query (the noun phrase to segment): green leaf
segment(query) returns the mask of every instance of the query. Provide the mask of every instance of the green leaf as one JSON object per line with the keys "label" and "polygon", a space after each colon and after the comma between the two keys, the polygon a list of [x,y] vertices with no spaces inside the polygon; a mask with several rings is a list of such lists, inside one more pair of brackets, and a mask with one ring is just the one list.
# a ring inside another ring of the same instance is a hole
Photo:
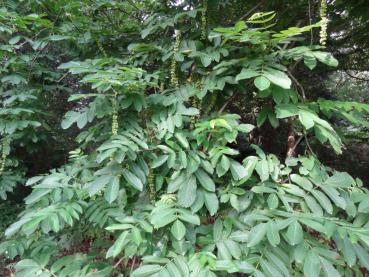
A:
{"label": "green leaf", "polygon": [[356,263],[356,254],[354,246],[352,244],[346,236],[343,239],[342,251],[344,255],[344,258],[347,263],[350,267],[354,266]]}
{"label": "green leaf", "polygon": [[127,231],[125,231],[121,233],[118,238],[115,242],[108,250],[106,254],[106,258],[115,257],[123,250],[123,248],[129,241],[127,238],[129,234],[129,232]]}
{"label": "green leaf", "polygon": [[260,73],[251,69],[245,68],[244,67],[238,75],[237,75],[235,80],[238,82],[238,81],[255,77],[260,75]]}
{"label": "green leaf", "polygon": [[225,242],[225,244],[227,248],[231,254],[234,258],[234,259],[239,260],[242,254],[241,252],[241,248],[240,248],[239,244],[232,240],[228,239]]}
{"label": "green leaf", "polygon": [[341,277],[341,275],[334,267],[329,261],[321,257],[320,257],[325,275],[328,277]]}
{"label": "green leaf", "polygon": [[2,84],[3,83],[9,83],[13,85],[18,85],[22,83],[27,83],[27,80],[25,78],[18,74],[13,74],[5,76],[1,79]]}
{"label": "green leaf", "polygon": [[160,156],[154,160],[153,161],[151,165],[151,168],[155,168],[159,167],[165,163],[168,159],[169,155],[162,155]]}
{"label": "green leaf", "polygon": [[173,224],[171,228],[171,232],[175,239],[180,240],[184,237],[186,232],[186,228],[184,224],[179,220],[176,220]]}
{"label": "green leaf", "polygon": [[218,255],[220,260],[232,260],[232,258],[231,254],[229,250],[226,246],[224,242],[218,242],[216,243]]}
{"label": "green leaf", "polygon": [[267,199],[267,202],[269,209],[275,209],[277,208],[279,203],[278,196],[275,194],[273,193],[269,195]]}
{"label": "green leaf", "polygon": [[194,202],[196,198],[196,193],[197,189],[196,178],[192,175],[188,180],[188,182],[182,183],[182,184],[178,192],[178,204],[184,207],[190,207]]}
{"label": "green leaf", "polygon": [[329,66],[336,67],[338,66],[338,60],[335,59],[332,55],[332,54],[326,52],[316,51],[315,51],[311,53],[321,62]]}
{"label": "green leaf", "polygon": [[175,175],[177,176],[172,178],[174,179],[169,180],[168,184],[168,188],[167,189],[168,193],[173,193],[177,191],[185,181],[186,183],[189,177],[186,175],[182,173],[178,175]]}
{"label": "green leaf", "polygon": [[267,231],[267,224],[265,223],[260,223],[252,228],[249,233],[247,247],[251,247],[255,246],[261,242],[265,236]]}
{"label": "green leaf", "polygon": [[359,260],[361,265],[364,266],[368,271],[369,269],[369,255],[367,251],[368,250],[366,250],[358,244],[355,244],[353,245],[357,256]]}
{"label": "green leaf", "polygon": [[346,188],[351,187],[354,183],[355,182],[354,180],[348,173],[344,172],[336,172],[323,183],[326,185],[328,185],[333,186],[339,188]]}
{"label": "green leaf", "polygon": [[159,265],[145,265],[141,266],[132,272],[132,277],[146,277],[155,276],[155,274],[162,270],[162,267]]}
{"label": "green leaf", "polygon": [[303,230],[300,224],[297,220],[295,220],[288,226],[287,230],[286,235],[290,244],[292,245],[296,245],[300,243],[303,239]]}
{"label": "green leaf", "polygon": [[335,204],[338,208],[339,207],[343,209],[346,209],[346,202],[344,198],[340,196],[340,193],[333,187],[328,186],[324,185],[321,188],[329,197]]}
{"label": "green leaf", "polygon": [[143,184],[139,178],[127,169],[124,169],[122,173],[125,179],[131,186],[140,191],[144,190],[143,189]]}
{"label": "green leaf", "polygon": [[200,225],[200,219],[198,215],[194,214],[187,210],[183,209],[178,209],[178,218],[191,224],[198,225]]}
{"label": "green leaf", "polygon": [[241,164],[234,160],[231,160],[231,166],[230,164],[231,173],[234,179],[236,180],[240,180],[248,175],[246,170]]}
{"label": "green leaf", "polygon": [[258,158],[254,156],[248,156],[243,162],[245,169],[247,174],[246,175],[243,179],[244,180],[248,180],[252,175],[258,162]]}
{"label": "green leaf", "polygon": [[119,191],[119,177],[115,176],[113,177],[112,177],[106,189],[105,194],[104,196],[107,202],[111,203],[113,202],[117,199]]}
{"label": "green leaf", "polygon": [[189,144],[184,134],[179,132],[177,132],[176,131],[175,136],[180,143],[185,149],[189,149]]}
{"label": "green leaf", "polygon": [[304,199],[311,212],[319,216],[321,216],[323,215],[323,211],[321,207],[316,200],[312,196],[308,195]]}
{"label": "green leaf", "polygon": [[195,173],[196,176],[198,180],[202,186],[202,187],[208,191],[214,192],[215,190],[215,185],[213,181],[206,172],[201,169],[198,169]]}
{"label": "green leaf", "polygon": [[50,193],[51,191],[51,189],[34,189],[30,195],[25,198],[25,203],[28,205],[32,204],[39,201],[41,199],[46,195]]}
{"label": "green leaf", "polygon": [[265,159],[261,159],[257,164],[255,168],[255,169],[259,176],[261,181],[265,181],[269,179],[269,170],[268,161]]}
{"label": "green leaf", "polygon": [[298,108],[296,105],[292,104],[281,104],[276,106],[276,117],[280,119],[289,117],[296,116],[299,112]]}
{"label": "green leaf", "polygon": [[263,76],[270,80],[270,81],[276,85],[285,89],[290,89],[291,85],[291,81],[287,74],[282,71],[275,70],[270,68],[269,68],[263,72]]}
{"label": "green leaf", "polygon": [[320,204],[327,213],[332,214],[333,210],[333,207],[331,202],[325,194],[320,191],[316,190],[312,190],[311,192],[313,196],[317,199]]}
{"label": "green leaf", "polygon": [[280,239],[279,230],[275,222],[273,221],[269,221],[267,224],[267,236],[268,240],[272,246],[276,247],[280,242]]}
{"label": "green leaf", "polygon": [[275,266],[264,259],[263,258],[260,262],[260,264],[263,270],[268,276],[279,277],[283,277],[283,275],[281,273]]}
{"label": "green leaf", "polygon": [[365,198],[367,199],[363,199],[360,203],[358,207],[358,211],[361,213],[369,213],[369,198]]}
{"label": "green leaf", "polygon": [[222,177],[230,168],[230,161],[228,157],[224,155],[223,154],[220,163],[217,164],[216,170],[218,177]]}
{"label": "green leaf", "polygon": [[257,77],[254,81],[254,84],[260,91],[265,90],[269,88],[271,83],[270,82],[268,79],[263,76],[261,76]]}
{"label": "green leaf", "polygon": [[161,228],[169,224],[175,220],[177,219],[176,213],[175,209],[174,209],[167,207],[162,209],[161,209],[158,211],[154,209],[150,219],[150,221],[154,226],[157,229]]}
{"label": "green leaf", "polygon": [[313,189],[313,186],[311,182],[305,177],[303,177],[297,174],[291,174],[290,177],[291,181],[297,184],[304,189],[304,190],[309,191]]}
{"label": "green leaf", "polygon": [[304,110],[300,110],[299,112],[298,110],[299,119],[301,123],[305,128],[307,130],[311,128],[315,125],[314,119],[314,115],[310,112]]}
{"label": "green leaf", "polygon": [[205,205],[207,208],[211,216],[215,215],[218,210],[219,206],[219,201],[215,193],[208,192],[204,191],[204,195]]}
{"label": "green leaf", "polygon": [[303,268],[304,275],[307,277],[315,277],[319,276],[319,275],[321,268],[319,256],[316,255],[314,251],[309,251],[309,252],[306,257]]}
{"label": "green leaf", "polygon": [[101,190],[111,181],[112,177],[113,176],[108,175],[104,175],[96,178],[93,182],[86,184],[85,188],[91,197],[97,193]]}

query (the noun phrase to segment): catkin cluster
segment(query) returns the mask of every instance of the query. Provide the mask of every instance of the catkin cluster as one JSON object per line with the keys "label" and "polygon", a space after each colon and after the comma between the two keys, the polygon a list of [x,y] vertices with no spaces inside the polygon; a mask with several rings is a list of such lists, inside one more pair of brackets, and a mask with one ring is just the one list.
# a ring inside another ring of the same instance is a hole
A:
{"label": "catkin cluster", "polygon": [[[197,108],[199,111],[199,113],[200,114],[191,116],[190,124],[190,128],[192,131],[195,127],[197,121],[200,116],[202,104],[202,99],[199,99],[195,96],[193,96],[192,99],[192,107]],[[196,82],[196,86],[201,90],[202,84],[201,86],[201,82]]]}
{"label": "catkin cluster", "polygon": [[171,67],[170,71],[171,75],[171,82],[172,86],[178,88],[179,86],[179,82],[177,74],[177,63],[175,57],[175,55],[179,50],[180,45],[181,41],[181,35],[180,31],[177,31],[176,35],[176,39],[174,47],[173,56],[171,63]]}
{"label": "catkin cluster", "polygon": [[320,43],[323,47],[324,46],[326,45],[327,37],[328,17],[327,19],[327,4],[326,0],[322,0],[321,3],[320,12],[321,22],[320,39]]}
{"label": "catkin cluster", "polygon": [[169,205],[174,204],[176,203],[177,199],[176,200],[176,195],[174,194],[165,194],[161,196],[161,202],[162,202]]}
{"label": "catkin cluster", "polygon": [[8,150],[10,143],[9,139],[7,138],[3,138],[2,141],[2,148],[0,164],[0,174],[1,176],[4,171],[6,162],[7,155],[8,157]]}
{"label": "catkin cluster", "polygon": [[201,40],[205,40],[206,38],[207,21],[207,16],[208,2],[207,0],[203,0],[203,8],[201,20],[202,21],[201,36]]}
{"label": "catkin cluster", "polygon": [[112,135],[117,135],[118,133],[119,124],[118,123],[118,114],[117,109],[116,98],[113,99],[113,103],[112,120]]}
{"label": "catkin cluster", "polygon": [[156,199],[156,190],[154,180],[154,174],[150,163],[149,168],[148,181],[149,191],[149,195],[151,203],[154,204]]}
{"label": "catkin cluster", "polygon": [[96,39],[96,42],[99,49],[106,58],[107,56],[107,54],[105,50],[102,45],[98,39]]}

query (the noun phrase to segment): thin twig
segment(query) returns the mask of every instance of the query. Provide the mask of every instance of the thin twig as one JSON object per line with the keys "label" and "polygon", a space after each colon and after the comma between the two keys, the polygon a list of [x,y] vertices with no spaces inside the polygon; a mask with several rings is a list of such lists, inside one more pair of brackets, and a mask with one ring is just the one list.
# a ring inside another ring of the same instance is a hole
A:
{"label": "thin twig", "polygon": [[358,80],[362,81],[369,82],[369,79],[367,79],[359,77],[353,75],[347,71],[345,71],[346,74],[351,77]]}
{"label": "thin twig", "polygon": [[60,82],[70,73],[68,72],[66,73],[58,80],[57,81],[58,84]]}
{"label": "thin twig", "polygon": [[250,15],[258,8],[263,4],[264,4],[265,0],[264,0],[260,2],[256,5],[250,10],[239,19],[241,20],[246,18]]}
{"label": "thin twig", "polygon": [[233,99],[235,98],[236,94],[235,94],[231,96],[224,104],[220,109],[218,112],[219,114],[223,112],[224,110]]}
{"label": "thin twig", "polygon": [[312,149],[308,140],[307,134],[305,130],[303,131],[304,133],[305,141],[306,145],[312,154],[314,154],[314,151]]}
{"label": "thin twig", "polygon": [[[309,25],[312,25],[312,19],[311,4],[311,0],[308,1],[309,7],[309,12],[308,10],[309,18]],[[311,27],[310,32],[310,45],[314,44],[313,43],[313,30]]]}
{"label": "thin twig", "polygon": [[130,276],[132,272],[135,265],[136,260],[136,256],[134,256],[133,259],[130,271]]}
{"label": "thin twig", "polygon": [[131,4],[132,8],[133,6],[137,11],[141,11],[140,10],[133,1],[129,0],[126,0],[130,3],[128,4]]}
{"label": "thin twig", "polygon": [[305,136],[300,136],[294,145],[291,149],[291,151],[293,151],[294,152],[297,147],[300,143],[304,137]]}
{"label": "thin twig", "polygon": [[[231,96],[224,104],[219,110],[218,112],[219,114],[222,113],[227,106],[233,99],[236,95],[237,94],[235,94]],[[211,141],[210,140],[212,136],[212,133],[209,133],[207,140],[207,141]]]}
{"label": "thin twig", "polygon": [[287,72],[288,74],[294,82],[298,87],[300,90],[304,101],[305,99],[306,101],[306,96],[305,91],[303,87],[299,82],[293,75],[291,71],[287,69]]}
{"label": "thin twig", "polygon": [[113,267],[113,268],[117,268],[119,265],[124,259],[123,256],[122,258],[118,260],[119,261],[115,263]]}

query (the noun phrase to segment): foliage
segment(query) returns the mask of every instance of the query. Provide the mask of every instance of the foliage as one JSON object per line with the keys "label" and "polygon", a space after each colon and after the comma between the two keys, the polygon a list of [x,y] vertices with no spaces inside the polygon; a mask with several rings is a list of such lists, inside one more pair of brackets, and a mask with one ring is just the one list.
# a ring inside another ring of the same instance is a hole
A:
{"label": "foliage", "polygon": [[[339,62],[320,46],[309,45],[304,42],[303,37],[319,24],[282,30],[274,29],[276,13],[272,12],[256,13],[228,27],[210,26],[205,17],[211,4],[191,6],[157,1],[92,1],[65,1],[56,1],[55,6],[46,5],[58,17],[51,19],[33,14],[25,16],[3,9],[0,15],[2,32],[8,36],[2,51],[2,61],[11,61],[2,73],[2,100],[1,136],[24,145],[30,137],[36,141],[43,138],[33,127],[42,127],[42,110],[43,88],[37,81],[37,76],[54,84],[68,75],[79,80],[79,84],[63,83],[63,90],[72,92],[68,100],[76,105],[66,113],[61,125],[62,129],[77,128],[81,130],[76,139],[78,148],[70,152],[68,162],[47,174],[31,177],[25,184],[33,190],[25,199],[26,208],[5,232],[7,240],[0,244],[0,252],[11,258],[22,257],[16,266],[16,276],[116,276],[232,276],[238,273],[255,276],[355,276],[362,276],[361,268],[369,268],[369,192],[360,180],[321,164],[308,143],[318,141],[340,154],[343,148],[341,133],[328,120],[336,115],[367,128],[368,105],[352,102],[307,99],[302,86],[292,73],[301,61],[308,70],[312,70],[320,63],[334,68]],[[236,147],[241,136],[252,136],[252,131],[268,122],[274,127],[288,123],[293,132],[301,137],[306,147],[305,155],[281,157],[265,152],[257,145],[250,143],[253,153],[242,157]],[[261,102],[255,122],[243,122],[241,116],[227,112],[227,106],[236,96],[247,94]],[[75,237],[91,240],[87,250],[71,251]],[[23,176],[7,167],[2,175],[21,183]],[[26,46],[27,59],[14,51]],[[52,54],[45,50],[63,44]],[[40,72],[28,70],[35,62]],[[43,60],[56,56],[51,65]],[[224,103],[218,107],[216,99]]]}

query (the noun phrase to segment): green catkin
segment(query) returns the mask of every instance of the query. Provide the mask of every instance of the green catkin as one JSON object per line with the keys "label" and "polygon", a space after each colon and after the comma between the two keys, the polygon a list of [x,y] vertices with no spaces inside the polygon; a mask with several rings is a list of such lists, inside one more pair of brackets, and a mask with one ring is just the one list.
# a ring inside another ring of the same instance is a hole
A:
{"label": "green catkin", "polygon": [[154,180],[154,175],[151,164],[150,162],[149,166],[148,183],[149,191],[149,195],[151,203],[154,204],[156,201],[156,190]]}
{"label": "green catkin", "polygon": [[[112,100],[112,116],[111,131],[113,136],[117,135],[118,133],[119,124],[118,121],[117,102],[117,93],[118,92],[114,91],[114,97]],[[107,54],[105,50],[99,40],[97,38],[96,42],[99,49],[106,58],[107,56]]]}
{"label": "green catkin", "polygon": [[206,40],[206,39],[207,31],[206,33],[207,27],[207,14],[208,4],[208,0],[203,0],[203,8],[201,20],[202,24],[201,29],[201,40]]}
{"label": "green catkin", "polygon": [[176,200],[176,195],[174,194],[165,194],[161,196],[161,200],[160,201],[166,204],[171,205],[176,203],[177,199]]}
{"label": "green catkin", "polygon": [[326,0],[321,0],[320,12],[321,22],[320,39],[320,43],[323,47],[324,46],[326,45],[327,37],[328,17],[327,19],[327,4]]}
{"label": "green catkin", "polygon": [[114,98],[112,100],[112,134],[114,136],[118,134],[119,123],[118,122],[117,102],[116,100],[117,96],[117,92],[114,92]]}
{"label": "green catkin", "polygon": [[99,49],[104,56],[107,57],[107,54],[105,50],[102,45],[98,39],[96,39],[96,42]]}
{"label": "green catkin", "polygon": [[2,141],[2,149],[1,153],[0,168],[0,174],[1,176],[5,169],[6,160],[9,153],[10,141],[8,138],[3,138]]}
{"label": "green catkin", "polygon": [[[116,100],[117,96],[117,93],[118,92],[114,91],[114,97],[112,100],[112,116],[111,131],[113,136],[117,135],[118,133],[119,124],[118,123],[117,102]],[[104,56],[105,57],[107,57],[107,54],[101,43],[100,43],[99,39],[96,39],[96,42],[99,49]]]}
{"label": "green catkin", "polygon": [[[192,107],[197,108],[199,111],[199,113],[200,114],[191,116],[190,124],[190,128],[192,131],[195,127],[197,121],[200,116],[201,112],[202,103],[202,99],[199,99],[195,96],[193,96],[192,99]],[[198,83],[197,85],[201,87],[201,84]]]}
{"label": "green catkin", "polygon": [[180,87],[179,86],[179,82],[177,74],[177,63],[175,58],[175,54],[179,51],[180,44],[181,42],[181,35],[180,31],[177,31],[176,34],[176,39],[173,51],[173,58],[172,58],[170,71],[171,77],[171,85],[176,88]]}
{"label": "green catkin", "polygon": [[214,107],[216,102],[217,97],[216,93],[213,93],[210,98],[209,104],[205,113],[208,114],[210,114]]}

